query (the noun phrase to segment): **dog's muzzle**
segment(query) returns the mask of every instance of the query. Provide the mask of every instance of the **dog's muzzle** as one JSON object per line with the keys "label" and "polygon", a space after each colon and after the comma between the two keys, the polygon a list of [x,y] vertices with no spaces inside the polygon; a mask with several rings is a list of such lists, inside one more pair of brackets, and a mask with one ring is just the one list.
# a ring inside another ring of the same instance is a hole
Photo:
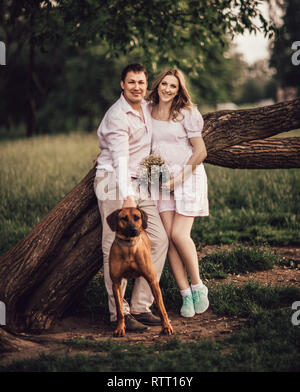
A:
{"label": "dog's muzzle", "polygon": [[140,232],[139,231],[136,227],[135,225],[131,224],[129,225],[124,229],[123,234],[127,237],[134,237],[139,236]]}

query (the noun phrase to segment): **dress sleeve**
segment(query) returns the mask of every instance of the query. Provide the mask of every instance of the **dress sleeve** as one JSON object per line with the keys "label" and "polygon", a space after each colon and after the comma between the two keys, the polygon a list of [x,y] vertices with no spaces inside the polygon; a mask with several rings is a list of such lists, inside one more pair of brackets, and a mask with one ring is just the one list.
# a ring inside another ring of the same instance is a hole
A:
{"label": "dress sleeve", "polygon": [[187,134],[188,138],[197,137],[201,137],[204,124],[204,121],[202,116],[197,108],[193,108],[190,112],[189,110],[184,110],[183,115],[184,113],[183,125]]}

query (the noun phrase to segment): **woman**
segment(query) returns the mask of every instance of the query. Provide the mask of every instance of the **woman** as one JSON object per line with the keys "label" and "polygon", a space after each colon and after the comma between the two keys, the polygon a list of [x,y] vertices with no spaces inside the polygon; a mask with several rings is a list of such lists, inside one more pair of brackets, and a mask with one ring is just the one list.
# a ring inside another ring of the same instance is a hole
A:
{"label": "woman", "polygon": [[[163,186],[171,192],[169,200],[165,200],[161,195],[157,203],[160,215],[170,241],[168,253],[168,257],[173,274],[183,299],[183,303],[180,312],[183,317],[192,317],[196,314],[203,313],[209,305],[207,288],[200,279],[198,259],[195,245],[190,235],[195,216],[209,216],[207,193],[207,179],[204,167],[202,163],[207,155],[205,145],[201,135],[203,124],[202,116],[192,102],[186,87],[183,73],[177,69],[168,69],[161,74],[154,83],[152,91],[148,99],[152,109],[153,136],[152,141],[152,154],[159,154],[164,161],[171,175],[169,181]],[[191,288],[188,281],[187,272],[191,282]]]}

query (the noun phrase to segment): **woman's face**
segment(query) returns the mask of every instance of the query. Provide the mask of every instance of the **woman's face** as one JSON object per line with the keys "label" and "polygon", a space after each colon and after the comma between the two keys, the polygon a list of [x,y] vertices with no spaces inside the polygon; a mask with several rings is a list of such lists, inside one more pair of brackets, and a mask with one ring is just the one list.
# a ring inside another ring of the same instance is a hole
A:
{"label": "woman's face", "polygon": [[177,94],[179,89],[179,82],[177,78],[175,76],[171,75],[166,75],[162,80],[159,85],[158,87],[158,91],[159,99],[165,103],[169,102],[173,100]]}

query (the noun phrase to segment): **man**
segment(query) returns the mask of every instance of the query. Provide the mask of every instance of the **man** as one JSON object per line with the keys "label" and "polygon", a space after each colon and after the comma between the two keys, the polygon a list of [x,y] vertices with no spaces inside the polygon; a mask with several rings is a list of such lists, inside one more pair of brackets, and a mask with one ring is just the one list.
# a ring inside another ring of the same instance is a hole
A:
{"label": "man", "polygon": [[[147,73],[144,67],[139,64],[131,64],[124,68],[121,77],[121,87],[123,91],[120,98],[116,101],[106,113],[97,131],[101,153],[97,159],[94,186],[102,221],[103,228],[102,241],[104,276],[108,297],[110,317],[110,322],[115,322],[117,318],[115,303],[109,271],[109,253],[115,234],[109,227],[105,218],[116,209],[137,206],[144,210],[148,215],[148,226],[146,230],[151,242],[151,253],[154,265],[159,279],[163,268],[168,247],[168,239],[157,210],[155,203],[151,199],[147,191],[141,191],[138,181],[138,168],[141,161],[150,154],[152,129],[151,120],[151,114],[144,99],[148,87]],[[150,307],[154,301],[149,285],[143,277],[135,279],[130,306],[124,299],[123,306],[127,331],[142,331],[147,329],[146,325],[161,325],[161,319],[152,314]],[[122,290],[124,297],[127,281],[123,278]]]}

